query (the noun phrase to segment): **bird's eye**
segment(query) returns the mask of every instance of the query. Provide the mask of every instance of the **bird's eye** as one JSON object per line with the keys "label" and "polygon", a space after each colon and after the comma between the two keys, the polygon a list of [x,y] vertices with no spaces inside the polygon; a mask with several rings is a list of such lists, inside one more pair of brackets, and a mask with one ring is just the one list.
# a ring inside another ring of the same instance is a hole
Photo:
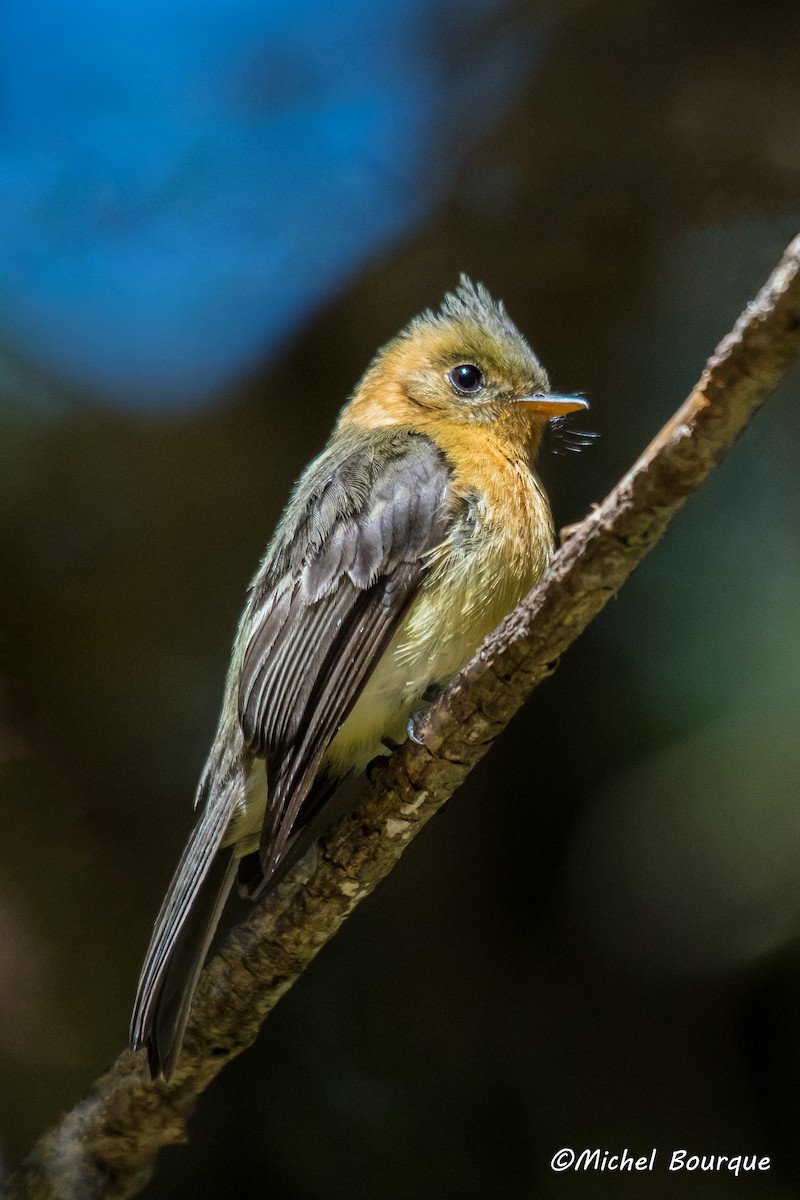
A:
{"label": "bird's eye", "polygon": [[483,376],[479,368],[473,364],[466,363],[454,367],[449,373],[448,377],[451,383],[459,392],[473,394],[480,390],[484,382]]}

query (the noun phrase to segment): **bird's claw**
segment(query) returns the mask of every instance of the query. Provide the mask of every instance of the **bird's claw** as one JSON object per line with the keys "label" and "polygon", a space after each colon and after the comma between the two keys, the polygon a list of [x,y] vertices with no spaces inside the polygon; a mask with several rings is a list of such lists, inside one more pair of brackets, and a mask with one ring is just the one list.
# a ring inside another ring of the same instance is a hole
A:
{"label": "bird's claw", "polygon": [[414,713],[409,717],[406,729],[407,735],[410,741],[419,746],[425,746],[425,739],[421,731],[421,727],[427,715],[427,710],[423,710]]}

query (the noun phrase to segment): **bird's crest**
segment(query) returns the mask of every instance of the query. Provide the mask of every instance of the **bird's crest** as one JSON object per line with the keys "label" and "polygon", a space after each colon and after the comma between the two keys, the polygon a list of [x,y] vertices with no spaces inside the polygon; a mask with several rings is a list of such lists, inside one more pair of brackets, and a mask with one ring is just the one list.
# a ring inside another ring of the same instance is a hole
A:
{"label": "bird's crest", "polygon": [[461,273],[457,288],[445,294],[438,311],[427,309],[412,321],[406,332],[413,336],[420,325],[429,324],[447,325],[454,321],[478,326],[501,343],[514,342],[529,355],[535,358],[522,334],[508,315],[502,302],[494,300],[483,283],[474,283],[466,274]]}

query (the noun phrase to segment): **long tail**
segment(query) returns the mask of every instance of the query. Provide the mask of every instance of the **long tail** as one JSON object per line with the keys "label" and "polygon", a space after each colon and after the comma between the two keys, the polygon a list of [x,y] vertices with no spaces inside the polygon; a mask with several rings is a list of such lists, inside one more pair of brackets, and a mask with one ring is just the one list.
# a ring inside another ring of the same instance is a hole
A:
{"label": "long tail", "polygon": [[156,921],[140,978],[130,1026],[130,1040],[133,1051],[146,1047],[151,1076],[170,1078],[176,1065],[197,981],[235,875],[236,863],[232,849],[220,848],[228,814],[205,811],[194,830],[179,863]]}

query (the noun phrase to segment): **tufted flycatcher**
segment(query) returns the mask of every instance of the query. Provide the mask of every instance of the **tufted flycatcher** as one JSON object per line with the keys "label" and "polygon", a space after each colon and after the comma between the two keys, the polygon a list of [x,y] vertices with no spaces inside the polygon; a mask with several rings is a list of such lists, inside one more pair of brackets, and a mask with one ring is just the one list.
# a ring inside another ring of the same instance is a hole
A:
{"label": "tufted flycatcher", "polygon": [[198,977],[234,877],[243,896],[255,898],[268,888],[302,833],[342,779],[406,737],[409,719],[431,688],[441,689],[471,657],[482,640],[543,575],[555,539],[548,501],[530,464],[549,419],[587,407],[582,399],[551,394],[546,373],[501,304],[462,275],[459,288],[446,296],[438,312],[426,311],[379,351],[341,413],[327,446],[300,477],[250,589],[233,648],[218,731],[200,780],[196,803],[202,809],[156,921],[140,978],[130,1031],[132,1049],[146,1047],[151,1076],[172,1076]]}

